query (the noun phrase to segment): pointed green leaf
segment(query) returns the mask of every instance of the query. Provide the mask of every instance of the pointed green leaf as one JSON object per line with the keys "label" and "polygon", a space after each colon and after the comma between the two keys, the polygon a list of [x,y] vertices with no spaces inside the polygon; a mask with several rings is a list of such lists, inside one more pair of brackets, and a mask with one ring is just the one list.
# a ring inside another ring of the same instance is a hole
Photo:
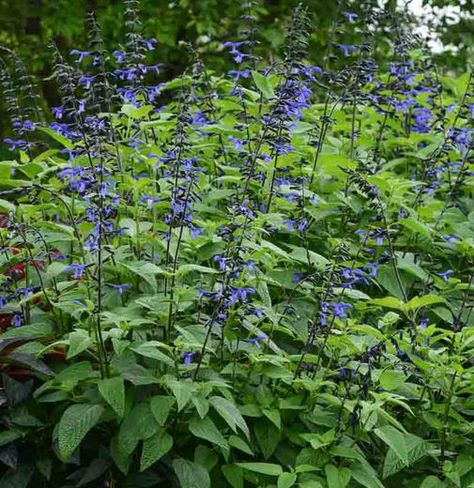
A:
{"label": "pointed green leaf", "polygon": [[277,488],[289,488],[293,486],[296,482],[297,478],[297,474],[295,473],[283,473],[279,476],[277,484]]}
{"label": "pointed green leaf", "polygon": [[229,447],[227,442],[209,417],[202,419],[198,416],[194,416],[189,423],[189,431],[196,437],[204,439],[225,449]]}
{"label": "pointed green leaf", "polygon": [[374,430],[374,433],[388,445],[396,454],[400,458],[404,464],[408,464],[408,452],[404,434],[392,426],[387,425],[380,428]]}
{"label": "pointed green leaf", "polygon": [[241,467],[231,464],[222,466],[221,468],[225,478],[232,487],[233,488],[244,488],[244,481],[242,469]]}
{"label": "pointed green leaf", "polygon": [[280,476],[283,471],[281,466],[276,464],[256,462],[250,462],[248,463],[237,463],[237,465],[246,470],[254,472],[271,476]]}
{"label": "pointed green leaf", "polygon": [[170,380],[168,384],[174,395],[177,401],[178,408],[178,412],[182,410],[187,404],[196,390],[196,385],[190,381],[184,381]]}
{"label": "pointed green leaf", "polygon": [[254,81],[256,86],[262,93],[266,99],[269,99],[275,97],[274,91],[267,77],[260,73],[256,71],[252,71],[252,77]]}
{"label": "pointed green leaf", "polygon": [[343,467],[337,467],[331,464],[327,464],[325,467],[325,471],[327,479],[328,486],[332,488],[345,488],[349,483],[351,479],[352,475],[351,470],[347,468]]}
{"label": "pointed green leaf", "polygon": [[144,441],[143,446],[140,463],[140,471],[143,471],[152,465],[167,453],[168,453],[173,444],[173,438],[162,428],[158,433]]}
{"label": "pointed green leaf", "polygon": [[173,460],[172,465],[180,483],[180,488],[210,488],[211,484],[209,474],[204,467],[196,463],[180,458]]}
{"label": "pointed green leaf", "polygon": [[115,377],[113,378],[103,379],[98,382],[98,389],[101,395],[104,399],[112,408],[116,412],[119,417],[123,417],[125,409],[125,393],[124,382],[123,378],[119,377]]}
{"label": "pointed green leaf", "polygon": [[130,347],[131,350],[140,355],[149,358],[154,359],[163,363],[171,367],[175,366],[174,360],[168,356],[164,353],[158,348],[161,343],[157,341],[149,341],[141,344]]}
{"label": "pointed green leaf", "polygon": [[66,409],[59,423],[58,430],[58,435],[59,455],[63,461],[67,461],[79,445],[91,428],[95,426],[99,420],[104,410],[101,405],[75,404]]}
{"label": "pointed green leaf", "polygon": [[153,414],[157,422],[160,426],[164,426],[171,410],[175,402],[174,398],[169,396],[154,396],[150,401],[150,407]]}
{"label": "pointed green leaf", "polygon": [[248,438],[250,437],[250,433],[247,425],[244,419],[241,414],[237,408],[233,403],[226,399],[222,397],[216,396],[210,397],[210,403],[220,416],[224,419],[234,432],[237,432],[236,427],[237,426],[243,431]]}

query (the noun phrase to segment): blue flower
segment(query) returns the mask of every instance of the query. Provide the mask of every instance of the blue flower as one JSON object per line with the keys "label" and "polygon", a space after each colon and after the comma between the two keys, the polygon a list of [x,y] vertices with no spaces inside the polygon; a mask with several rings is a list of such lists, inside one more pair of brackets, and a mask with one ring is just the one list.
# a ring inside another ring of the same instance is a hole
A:
{"label": "blue flower", "polygon": [[51,110],[54,117],[58,120],[60,120],[63,116],[65,112],[64,108],[59,106],[60,107],[52,107]]}
{"label": "blue flower", "polygon": [[104,198],[108,195],[109,189],[113,189],[115,186],[115,182],[111,181],[106,181],[102,183],[101,183],[99,187],[99,195],[103,198]]}
{"label": "blue flower", "polygon": [[244,78],[245,79],[249,78],[251,73],[250,70],[230,70],[229,69],[228,74],[234,78],[234,81],[238,81],[240,78]]}
{"label": "blue flower", "polygon": [[454,247],[454,245],[453,241],[458,240],[462,239],[461,238],[459,235],[455,234],[446,234],[448,235],[443,236],[443,238],[447,243],[449,247]]}
{"label": "blue flower", "polygon": [[6,138],[5,137],[4,142],[10,145],[9,147],[9,151],[15,151],[16,149],[27,150],[32,147],[33,143],[29,143],[23,139],[19,139],[15,140],[10,138]]}
{"label": "blue flower", "polygon": [[424,330],[426,329],[429,323],[429,318],[425,317],[423,317],[420,323],[421,328]]}
{"label": "blue flower", "polygon": [[112,53],[116,60],[119,64],[123,63],[126,57],[126,53],[116,50]]}
{"label": "blue flower", "polygon": [[18,287],[16,290],[17,294],[20,295],[21,299],[25,299],[35,291],[35,288],[33,287]]}
{"label": "blue flower", "polygon": [[80,85],[84,84],[86,89],[88,89],[92,86],[91,85],[95,78],[95,76],[88,76],[84,75],[80,77],[78,81]]}
{"label": "blue flower", "polygon": [[0,296],[0,309],[3,309],[8,302],[12,298],[9,296]]}
{"label": "blue flower", "polygon": [[376,262],[370,263],[371,262],[367,263],[365,267],[369,269],[369,273],[368,271],[367,277],[371,278],[375,278],[377,273],[378,268],[380,264],[381,263]]}
{"label": "blue flower", "polygon": [[153,206],[153,204],[155,204],[162,200],[161,199],[160,197],[144,195],[140,197],[140,201],[141,201],[147,204],[147,206],[150,210]]}
{"label": "blue flower", "polygon": [[74,56],[78,56],[78,58],[76,61],[76,63],[80,63],[81,62],[89,56],[92,54],[88,51],[82,51],[74,49],[70,51],[70,55]]}
{"label": "blue flower", "polygon": [[124,291],[130,289],[132,285],[128,284],[109,284],[109,286],[115,290],[119,295],[122,295]]}
{"label": "blue flower", "polygon": [[265,315],[262,313],[266,311],[266,307],[253,307],[248,309],[248,313],[252,314],[250,315],[254,315],[258,318],[261,318]]}
{"label": "blue flower", "polygon": [[450,269],[447,270],[441,273],[438,273],[438,276],[442,278],[445,282],[448,282],[449,278],[453,273],[454,275],[454,270]]}
{"label": "blue flower", "polygon": [[346,316],[346,310],[352,308],[352,305],[347,303],[341,302],[337,302],[339,303],[333,304],[333,312],[335,317],[341,318],[345,318]]}
{"label": "blue flower", "polygon": [[256,293],[254,289],[249,287],[245,288],[245,287],[241,288],[235,287],[230,287],[231,291],[231,295],[229,299],[230,303],[236,303],[240,301],[244,303],[247,302],[249,293],[250,294],[254,294]]}
{"label": "blue flower", "polygon": [[219,264],[219,268],[221,271],[225,271],[226,267],[226,263],[228,259],[219,255],[216,255],[213,260],[217,263]]}
{"label": "blue flower", "polygon": [[23,318],[21,314],[20,313],[16,313],[13,318],[12,321],[12,325],[15,327],[20,327],[23,323]]}
{"label": "blue flower", "polygon": [[233,136],[229,136],[228,139],[229,141],[233,143],[233,146],[236,151],[240,151],[243,149],[243,145],[244,141]]}
{"label": "blue flower", "polygon": [[189,228],[191,232],[191,235],[193,239],[197,239],[199,236],[200,235],[204,233],[204,229],[195,226],[191,224],[190,223]]}
{"label": "blue flower", "polygon": [[298,273],[294,273],[292,278],[292,282],[297,284],[306,279],[307,276],[304,274]]}
{"label": "blue flower", "polygon": [[67,273],[74,272],[73,277],[73,279],[81,279],[83,276],[84,272],[87,267],[87,265],[81,264],[74,264],[74,263],[66,267],[64,271]]}
{"label": "blue flower", "polygon": [[338,44],[337,46],[343,53],[345,57],[347,57],[357,50],[357,47],[353,45]]}
{"label": "blue flower", "polygon": [[230,53],[233,57],[235,62],[240,64],[247,55],[239,51],[239,47],[247,43],[245,42],[247,41],[240,41],[236,42],[228,41],[223,43],[223,47],[226,48],[230,48]]}
{"label": "blue flower", "polygon": [[343,12],[343,14],[349,21],[349,22],[353,23],[358,17],[359,16],[355,13],[347,12]]}
{"label": "blue flower", "polygon": [[156,42],[157,44],[157,40],[154,38],[150,38],[152,39],[145,40],[143,41],[143,45],[145,46],[147,50],[152,51],[155,47]]}
{"label": "blue flower", "polygon": [[195,351],[191,351],[189,352],[185,352],[181,354],[181,356],[183,359],[183,364],[185,365],[189,365],[192,363],[193,357],[197,352]]}
{"label": "blue flower", "polygon": [[259,342],[262,341],[268,340],[268,336],[264,333],[259,333],[256,338],[246,339],[242,339],[242,341],[252,344],[258,348],[260,348],[260,346]]}
{"label": "blue flower", "polygon": [[347,315],[346,311],[352,307],[352,305],[344,302],[337,302],[335,303],[323,301],[321,302],[320,313],[319,311],[321,325],[326,326],[328,322],[328,314],[332,313],[333,316],[340,319],[345,319]]}

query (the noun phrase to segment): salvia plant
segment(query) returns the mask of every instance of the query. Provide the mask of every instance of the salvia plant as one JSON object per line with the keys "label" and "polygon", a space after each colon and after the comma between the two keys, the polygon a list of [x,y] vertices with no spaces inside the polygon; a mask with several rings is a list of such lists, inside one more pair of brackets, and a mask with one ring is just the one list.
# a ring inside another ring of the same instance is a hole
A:
{"label": "salvia plant", "polygon": [[[0,162],[0,359],[2,368],[0,454],[2,487],[275,487],[279,488],[410,487],[474,487],[473,386],[474,329],[473,304],[474,216],[473,192],[474,82],[471,72],[457,78],[445,76],[433,62],[424,41],[403,18],[372,7],[357,16],[341,1],[321,67],[306,64],[306,52],[318,22],[300,5],[286,29],[286,44],[280,58],[267,62],[259,49],[258,3],[242,3],[241,29],[222,43],[222,53],[236,65],[227,73],[209,72],[196,46],[184,46],[189,66],[178,79],[162,80],[156,40],[143,37],[137,0],[126,0],[124,15],[127,33],[122,45],[109,49],[92,14],[87,20],[90,40],[87,46],[64,54],[52,43],[50,52],[59,102],[47,115],[38,102],[35,84],[16,53],[1,48],[0,82],[12,129],[5,141],[11,152],[10,160]],[[375,63],[379,24],[390,25],[385,63]]]}

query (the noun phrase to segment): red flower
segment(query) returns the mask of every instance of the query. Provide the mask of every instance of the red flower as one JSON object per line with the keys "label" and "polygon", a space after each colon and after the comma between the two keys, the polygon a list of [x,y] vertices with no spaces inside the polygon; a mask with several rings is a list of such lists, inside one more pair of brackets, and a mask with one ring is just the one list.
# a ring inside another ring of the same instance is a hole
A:
{"label": "red flower", "polygon": [[4,332],[11,324],[13,319],[13,313],[3,313],[1,314],[0,315],[0,332]]}
{"label": "red flower", "polygon": [[12,277],[17,280],[21,280],[25,278],[25,265],[22,263],[17,263],[7,268],[5,272],[6,275]]}
{"label": "red flower", "polygon": [[60,349],[54,349],[46,353],[44,359],[49,362],[51,361],[54,362],[64,363],[66,360],[66,355],[64,350]]}
{"label": "red flower", "polygon": [[9,214],[6,212],[1,212],[0,215],[0,228],[6,228],[9,220]]}

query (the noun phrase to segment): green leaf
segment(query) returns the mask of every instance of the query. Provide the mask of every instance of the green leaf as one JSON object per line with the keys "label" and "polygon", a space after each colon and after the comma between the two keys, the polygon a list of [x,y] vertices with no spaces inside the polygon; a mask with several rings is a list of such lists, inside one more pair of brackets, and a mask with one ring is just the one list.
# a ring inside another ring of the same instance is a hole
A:
{"label": "green leaf", "polygon": [[119,377],[112,377],[114,378],[103,379],[98,382],[98,389],[101,395],[104,399],[112,408],[117,414],[120,418],[123,417],[125,410],[125,391],[124,382],[123,378]]}
{"label": "green leaf", "polygon": [[150,401],[150,407],[153,415],[155,419],[160,426],[164,426],[171,410],[175,402],[174,398],[167,396],[153,396]]}
{"label": "green leaf", "polygon": [[144,105],[138,108],[132,104],[123,104],[121,111],[129,117],[135,119],[142,119],[148,115],[152,111],[154,107],[151,105]]}
{"label": "green leaf", "polygon": [[343,467],[337,467],[331,464],[327,464],[325,467],[325,471],[327,479],[328,486],[332,488],[345,488],[349,483],[351,479],[352,475],[351,470],[347,468]]}
{"label": "green leaf", "polygon": [[2,199],[0,199],[0,210],[7,212],[12,211],[13,213],[16,209],[15,205],[12,203],[6,200]]}
{"label": "green leaf", "polygon": [[374,469],[365,461],[365,462],[359,464],[355,464],[351,465],[352,478],[354,478],[358,482],[365,488],[384,488],[384,485],[380,482]]}
{"label": "green leaf", "polygon": [[93,341],[89,334],[86,330],[81,329],[77,329],[69,334],[69,347],[67,355],[68,360],[76,356],[87,349],[93,345]]}
{"label": "green leaf", "polygon": [[241,451],[250,455],[251,456],[255,455],[254,454],[252,450],[244,440],[234,435],[231,435],[228,440],[230,446],[240,450]]}
{"label": "green leaf", "polygon": [[120,264],[128,270],[142,278],[148,283],[155,292],[157,291],[156,280],[155,275],[163,273],[162,269],[152,263],[143,261],[138,261],[134,262],[123,262]]}
{"label": "green leaf", "polygon": [[400,224],[411,231],[416,234],[420,234],[429,239],[431,239],[431,229],[426,225],[416,220],[412,217],[409,217],[399,220]]}
{"label": "green leaf", "polygon": [[308,250],[302,247],[298,247],[293,245],[288,245],[292,250],[290,254],[291,258],[300,262],[304,264],[308,264],[312,266],[318,270],[323,270],[329,261],[323,256],[311,250]]}
{"label": "green leaf", "polygon": [[397,256],[397,268],[401,269],[422,280],[425,280],[429,278],[429,274],[422,268],[414,262],[414,258],[412,254],[405,256]]}
{"label": "green leaf", "polygon": [[39,130],[47,134],[62,145],[63,146],[68,149],[72,149],[74,146],[72,142],[65,137],[59,134],[54,130],[48,127],[37,126],[37,130]]}
{"label": "green leaf", "polygon": [[191,461],[180,458],[173,460],[172,465],[180,483],[180,488],[210,488],[211,484],[209,474],[204,467]]}
{"label": "green leaf", "polygon": [[283,473],[278,477],[277,488],[289,488],[293,486],[296,482],[297,478],[297,474],[295,473]]}
{"label": "green leaf", "polygon": [[60,420],[58,428],[58,434],[59,456],[63,461],[67,461],[79,445],[91,428],[95,426],[99,420],[105,408],[100,405],[77,404],[71,406],[65,410]]}
{"label": "green leaf", "polygon": [[435,307],[432,311],[439,317],[443,320],[449,324],[452,324],[454,320],[452,312],[448,309],[444,307]]}
{"label": "green leaf", "polygon": [[402,371],[392,370],[386,370],[381,373],[379,379],[380,385],[386,390],[391,391],[395,390],[401,386],[406,380],[406,376]]}
{"label": "green leaf", "polygon": [[406,310],[405,309],[405,304],[400,300],[394,297],[387,297],[383,298],[371,299],[369,303],[376,305],[381,307],[394,309],[402,311]]}
{"label": "green leaf", "polygon": [[2,432],[0,432],[0,446],[2,446],[11,442],[21,437],[21,432],[14,429],[8,429],[10,430],[5,430]]}
{"label": "green leaf", "polygon": [[253,428],[258,445],[265,459],[268,459],[273,453],[278,445],[280,438],[280,431],[275,425],[271,423],[266,419],[258,419],[254,424]]}
{"label": "green leaf", "polygon": [[281,418],[280,413],[278,409],[262,409],[262,413],[274,424],[277,429],[281,429]]}
{"label": "green leaf", "polygon": [[201,418],[205,418],[209,410],[209,403],[205,397],[201,394],[197,394],[199,395],[193,395],[191,399],[193,404],[196,408],[196,410]]}
{"label": "green leaf", "polygon": [[404,463],[402,459],[397,455],[393,449],[390,448],[385,458],[383,469],[383,478],[386,478],[398,472],[404,468],[414,463],[429,453],[431,448],[429,443],[428,443],[421,438],[409,433],[405,434],[405,438],[408,454],[408,463]]}
{"label": "green leaf", "polygon": [[447,488],[447,485],[438,478],[436,476],[430,475],[425,478],[420,486],[420,488]]}
{"label": "green leaf", "polygon": [[172,380],[167,382],[177,401],[178,411],[179,412],[185,407],[195,392],[196,390],[196,386],[193,382],[184,380],[180,381]]}
{"label": "green leaf", "polygon": [[234,432],[237,432],[236,427],[237,426],[243,431],[248,438],[250,437],[250,433],[247,425],[244,419],[241,414],[237,408],[233,403],[226,399],[222,397],[216,396],[210,397],[210,403],[220,416],[224,419]]}
{"label": "green leaf", "polygon": [[267,77],[256,71],[252,71],[252,77],[254,81],[257,88],[259,89],[266,99],[269,99],[275,97],[274,91]]}
{"label": "green leaf", "polygon": [[244,480],[242,471],[241,467],[234,465],[230,464],[228,465],[223,465],[221,469],[224,476],[230,485],[234,488],[244,488]]}
{"label": "green leaf", "polygon": [[405,292],[410,285],[410,283],[414,280],[410,277],[406,277],[403,273],[400,277],[403,290],[403,294],[401,289],[395,273],[390,265],[382,265],[378,268],[376,281],[391,294],[401,300],[403,300]]}
{"label": "green leaf", "polygon": [[171,367],[175,366],[174,360],[162,352],[158,349],[162,344],[157,341],[149,341],[135,346],[131,346],[130,349],[139,355],[159,361]]}
{"label": "green leaf", "polygon": [[143,446],[140,463],[140,471],[143,471],[152,465],[169,452],[173,444],[173,438],[162,428],[158,433],[147,439],[143,442]]}
{"label": "green leaf", "polygon": [[54,380],[55,383],[61,384],[69,390],[70,389],[72,390],[79,382],[88,378],[93,375],[92,365],[88,362],[85,361],[83,362],[76,363],[68,367],[59,373]]}
{"label": "green leaf", "polygon": [[111,439],[110,449],[112,457],[116,465],[122,473],[127,474],[132,460],[130,454],[125,451],[119,440],[118,434]]}
{"label": "green leaf", "polygon": [[246,470],[254,472],[271,476],[280,476],[283,472],[282,468],[280,465],[268,463],[256,462],[251,462],[247,463],[237,463],[237,465]]}
{"label": "green leaf", "polygon": [[202,445],[198,445],[194,452],[194,462],[206,468],[209,473],[219,461],[219,457],[214,450],[209,447]]}
{"label": "green leaf", "polygon": [[402,461],[404,464],[408,464],[408,451],[406,443],[404,434],[392,426],[387,425],[380,428],[374,430],[374,433],[388,445]]}
{"label": "green leaf", "polygon": [[217,274],[220,272],[219,271],[213,268],[211,268],[199,265],[191,264],[186,264],[179,266],[179,267],[176,273],[176,276],[183,276],[191,272],[195,271],[200,273],[209,274]]}
{"label": "green leaf", "polygon": [[195,436],[206,440],[223,448],[224,449],[228,449],[229,447],[227,442],[217,428],[210,418],[208,417],[202,419],[198,416],[194,416],[189,423],[189,431]]}
{"label": "green leaf", "polygon": [[431,295],[424,295],[426,296],[412,298],[407,304],[406,306],[408,310],[413,311],[417,310],[417,309],[435,304],[446,303],[445,299],[439,296]]}
{"label": "green leaf", "polygon": [[129,456],[136,448],[140,440],[145,440],[153,436],[160,428],[153,415],[149,403],[138,403],[125,417],[120,426],[118,437],[118,447],[123,457]]}
{"label": "green leaf", "polygon": [[150,222],[138,222],[130,218],[122,218],[119,222],[119,226],[124,229],[123,234],[131,237],[135,237],[148,231],[152,228],[153,224]]}

